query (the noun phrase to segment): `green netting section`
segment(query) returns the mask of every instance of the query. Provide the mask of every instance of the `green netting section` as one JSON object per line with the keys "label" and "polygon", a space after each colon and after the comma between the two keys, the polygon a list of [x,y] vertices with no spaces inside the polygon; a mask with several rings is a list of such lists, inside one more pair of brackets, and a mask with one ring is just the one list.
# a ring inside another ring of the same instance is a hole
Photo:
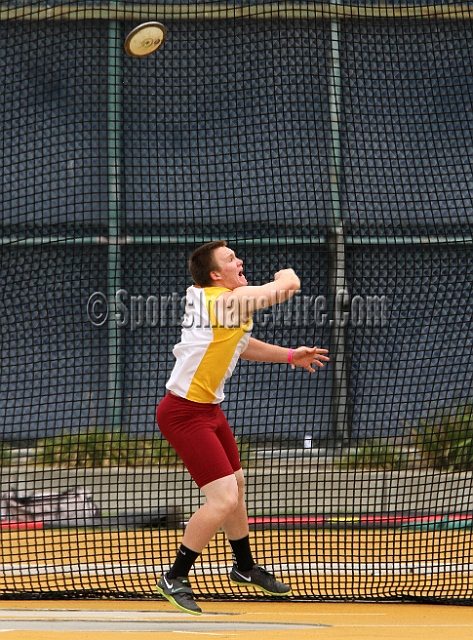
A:
{"label": "green netting section", "polygon": [[[224,407],[238,441],[245,470],[252,545],[257,561],[293,585],[293,598],[472,603],[473,451],[472,359],[473,11],[469,3],[430,0],[327,2],[89,2],[6,0],[0,6],[0,177],[0,259],[2,366],[0,389],[1,532],[0,591],[1,597],[155,597],[155,582],[174,559],[186,522],[203,498],[155,425],[155,410],[173,366],[172,348],[179,339],[185,292],[190,280],[185,262],[195,246],[212,239],[224,238],[244,261],[249,282],[260,285],[282,267],[293,267],[302,280],[301,290],[289,303],[255,314],[254,337],[284,346],[317,345],[330,349],[331,365],[312,376],[287,366],[240,362],[228,386]],[[220,532],[195,566],[191,579],[196,595],[203,598],[257,597],[228,583],[232,553]],[[123,48],[127,34],[141,23],[159,20],[168,33],[162,48],[143,58],[130,57]]]}

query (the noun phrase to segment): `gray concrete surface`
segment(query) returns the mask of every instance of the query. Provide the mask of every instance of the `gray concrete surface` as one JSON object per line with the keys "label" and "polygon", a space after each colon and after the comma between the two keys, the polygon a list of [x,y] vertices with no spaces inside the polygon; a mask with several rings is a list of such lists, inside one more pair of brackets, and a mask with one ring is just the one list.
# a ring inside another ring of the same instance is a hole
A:
{"label": "gray concrete surface", "polygon": [[294,623],[238,621],[238,614],[204,614],[197,618],[180,612],[106,611],[87,610],[83,611],[48,611],[43,609],[39,611],[20,611],[16,609],[0,609],[0,632],[15,631],[86,632],[177,632],[221,633],[227,631],[297,630],[322,628],[330,625]]}
{"label": "gray concrete surface", "polygon": [[[246,469],[248,508],[250,515],[289,514],[350,514],[410,511],[441,513],[473,510],[472,472],[454,473],[438,472],[426,469],[412,469],[404,471],[345,471],[328,465],[310,464],[310,459],[306,458],[299,463],[289,462]],[[3,468],[0,478],[2,492],[14,486],[21,493],[60,491],[75,487],[83,487],[91,494],[96,505],[107,515],[131,510],[148,511],[171,505],[178,505],[184,514],[191,514],[202,501],[200,493],[183,467],[77,469],[20,467]]]}

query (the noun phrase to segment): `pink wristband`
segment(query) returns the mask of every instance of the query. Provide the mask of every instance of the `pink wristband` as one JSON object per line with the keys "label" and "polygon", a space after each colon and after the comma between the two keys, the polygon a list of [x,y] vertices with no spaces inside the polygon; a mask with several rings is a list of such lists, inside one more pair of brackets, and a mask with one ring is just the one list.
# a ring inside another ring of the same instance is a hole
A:
{"label": "pink wristband", "polygon": [[292,348],[290,348],[288,352],[287,360],[290,365],[291,363],[291,368],[294,369],[295,369],[295,365],[293,363],[293,355],[294,349]]}

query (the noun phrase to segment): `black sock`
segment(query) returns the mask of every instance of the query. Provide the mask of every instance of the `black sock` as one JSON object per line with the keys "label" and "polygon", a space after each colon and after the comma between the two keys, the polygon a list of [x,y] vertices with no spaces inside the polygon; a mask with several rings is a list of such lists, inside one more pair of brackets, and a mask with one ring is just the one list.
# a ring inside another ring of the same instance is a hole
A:
{"label": "black sock", "polygon": [[200,554],[186,547],[185,545],[181,544],[174,564],[167,574],[170,579],[181,577],[179,578],[186,578],[191,568]]}
{"label": "black sock", "polygon": [[249,541],[249,535],[239,540],[229,540],[232,549],[234,562],[240,571],[250,571],[253,567],[255,563],[254,562]]}

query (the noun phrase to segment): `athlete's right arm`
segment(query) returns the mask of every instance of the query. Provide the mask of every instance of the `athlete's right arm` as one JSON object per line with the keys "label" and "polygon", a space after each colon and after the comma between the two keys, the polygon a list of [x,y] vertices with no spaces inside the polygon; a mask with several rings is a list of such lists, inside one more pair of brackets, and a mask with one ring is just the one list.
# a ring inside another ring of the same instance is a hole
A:
{"label": "athlete's right arm", "polygon": [[247,321],[255,311],[284,302],[294,296],[300,287],[300,281],[298,277],[292,269],[283,269],[276,273],[273,280],[265,284],[258,286],[247,286],[239,287],[230,292],[223,293],[219,298],[225,301],[226,312],[235,318],[237,314],[242,323]]}

